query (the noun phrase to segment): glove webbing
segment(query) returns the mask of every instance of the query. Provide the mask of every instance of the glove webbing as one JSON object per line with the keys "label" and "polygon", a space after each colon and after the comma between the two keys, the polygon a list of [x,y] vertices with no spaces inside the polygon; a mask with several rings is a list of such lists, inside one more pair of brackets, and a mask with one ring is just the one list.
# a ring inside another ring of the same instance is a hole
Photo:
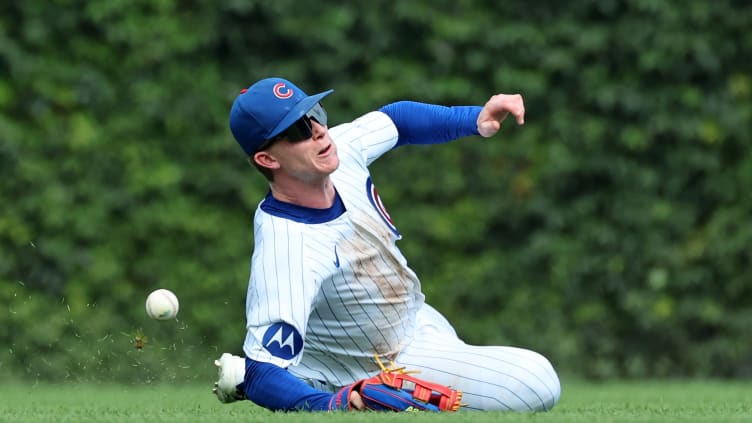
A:
{"label": "glove webbing", "polygon": [[[456,411],[461,407],[467,404],[461,403],[462,396],[462,392],[440,384],[429,382],[409,375],[421,372],[416,370],[408,371],[403,367],[397,367],[395,363],[391,361],[391,366],[387,368],[375,354],[375,359],[382,371],[379,376],[382,383],[395,389],[400,390],[404,389],[412,394],[412,397],[423,402],[433,404],[443,411]],[[405,386],[407,381],[410,386]]]}

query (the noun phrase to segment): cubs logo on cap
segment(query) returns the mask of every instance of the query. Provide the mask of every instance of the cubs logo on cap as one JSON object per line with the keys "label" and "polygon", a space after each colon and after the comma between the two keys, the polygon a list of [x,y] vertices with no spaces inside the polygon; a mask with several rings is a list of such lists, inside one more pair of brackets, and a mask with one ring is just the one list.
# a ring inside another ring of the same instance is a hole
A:
{"label": "cubs logo on cap", "polygon": [[324,92],[309,96],[301,89],[286,79],[274,77],[261,80],[242,90],[233,103],[229,117],[229,126],[235,139],[247,155],[252,156],[264,142],[283,132],[315,106],[321,100],[333,92],[331,89]]}
{"label": "cubs logo on cap", "polygon": [[276,84],[275,84],[273,89],[274,95],[278,98],[283,99],[287,99],[293,96],[293,90],[287,87],[285,83],[281,82]]}

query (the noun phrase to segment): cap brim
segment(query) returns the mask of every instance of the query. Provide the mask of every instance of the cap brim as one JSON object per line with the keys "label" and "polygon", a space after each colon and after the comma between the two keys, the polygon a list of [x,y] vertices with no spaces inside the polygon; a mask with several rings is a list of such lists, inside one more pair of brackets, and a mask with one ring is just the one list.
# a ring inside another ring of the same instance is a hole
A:
{"label": "cap brim", "polygon": [[324,92],[307,97],[296,104],[279,123],[269,135],[268,139],[274,138],[292,125],[309,111],[320,101],[325,97],[332,93],[335,90],[331,89]]}

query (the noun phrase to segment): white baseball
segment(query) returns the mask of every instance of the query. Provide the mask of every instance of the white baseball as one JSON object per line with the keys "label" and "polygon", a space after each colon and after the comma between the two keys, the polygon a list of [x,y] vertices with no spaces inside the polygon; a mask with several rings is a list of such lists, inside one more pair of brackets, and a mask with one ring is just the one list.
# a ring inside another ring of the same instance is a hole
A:
{"label": "white baseball", "polygon": [[165,289],[157,289],[149,294],[146,300],[146,311],[149,317],[156,320],[168,320],[173,319],[177,316],[179,309],[179,302],[175,294],[169,290]]}

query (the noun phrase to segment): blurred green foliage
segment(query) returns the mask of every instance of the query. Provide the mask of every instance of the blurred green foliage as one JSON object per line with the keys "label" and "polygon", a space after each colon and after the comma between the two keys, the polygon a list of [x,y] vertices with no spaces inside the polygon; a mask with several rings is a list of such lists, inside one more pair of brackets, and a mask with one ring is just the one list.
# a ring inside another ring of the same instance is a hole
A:
{"label": "blurred green foliage", "polygon": [[[31,0],[0,5],[0,345],[0,375],[40,380],[208,380],[214,372],[210,362],[223,351],[239,352],[244,334],[244,300],[252,242],[251,214],[267,189],[264,180],[246,162],[227,129],[227,112],[239,89],[267,75],[288,77],[310,93],[335,88],[326,103],[333,126],[392,101],[406,99],[443,104],[482,104],[494,92],[523,93],[528,117],[522,128],[509,121],[494,139],[473,138],[440,146],[409,146],[390,153],[372,166],[373,177],[405,239],[399,244],[422,280],[429,301],[446,314],[468,342],[525,346],[546,354],[561,371],[594,378],[657,376],[752,377],[752,197],[745,191],[752,183],[751,126],[752,118],[752,6],[742,1],[577,0],[566,2],[451,0],[400,2],[298,1]],[[174,290],[182,301],[178,322],[150,322],[142,309],[147,293],[162,286]],[[149,340],[144,349],[134,349],[134,339],[141,331]]]}

